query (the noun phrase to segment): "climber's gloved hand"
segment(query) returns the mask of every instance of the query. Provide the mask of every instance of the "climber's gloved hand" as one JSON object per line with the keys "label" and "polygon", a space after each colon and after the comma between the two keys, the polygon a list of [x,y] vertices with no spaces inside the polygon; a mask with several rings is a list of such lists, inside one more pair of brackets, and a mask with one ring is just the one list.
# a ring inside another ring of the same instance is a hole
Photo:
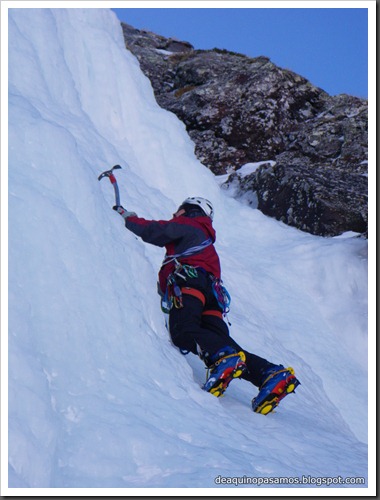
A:
{"label": "climber's gloved hand", "polygon": [[134,212],[130,212],[120,205],[115,205],[114,207],[113,205],[113,210],[117,211],[124,219],[128,219],[127,218],[132,216],[136,216],[138,215]]}

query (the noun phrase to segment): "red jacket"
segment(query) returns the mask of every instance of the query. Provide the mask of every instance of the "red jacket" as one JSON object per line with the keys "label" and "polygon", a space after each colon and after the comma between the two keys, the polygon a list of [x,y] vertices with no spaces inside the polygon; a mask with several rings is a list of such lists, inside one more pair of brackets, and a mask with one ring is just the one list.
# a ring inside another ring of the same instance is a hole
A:
{"label": "red jacket", "polygon": [[[161,221],[148,220],[135,216],[131,216],[126,219],[125,226],[144,241],[160,247],[166,247],[166,256],[181,254],[187,250],[198,246],[210,239],[210,244],[196,253],[185,257],[178,256],[177,259],[181,264],[186,264],[202,268],[206,271],[212,273],[217,279],[221,277],[220,263],[218,255],[214,247],[214,243],[216,238],[216,233],[212,225],[211,219],[207,216],[193,217],[180,216],[167,221]],[[175,266],[173,262],[165,264],[165,260],[159,272],[159,282],[162,293],[166,291],[167,278],[173,271]]]}

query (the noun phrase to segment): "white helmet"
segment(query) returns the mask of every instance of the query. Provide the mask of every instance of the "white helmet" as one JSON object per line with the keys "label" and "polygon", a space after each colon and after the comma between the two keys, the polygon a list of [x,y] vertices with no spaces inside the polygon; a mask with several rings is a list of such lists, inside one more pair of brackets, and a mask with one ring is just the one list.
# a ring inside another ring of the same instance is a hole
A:
{"label": "white helmet", "polygon": [[211,220],[213,220],[214,212],[213,206],[211,202],[208,200],[204,198],[200,197],[189,197],[182,202],[181,206],[185,205],[186,204],[193,205],[197,206],[202,209],[206,216],[210,217]]}

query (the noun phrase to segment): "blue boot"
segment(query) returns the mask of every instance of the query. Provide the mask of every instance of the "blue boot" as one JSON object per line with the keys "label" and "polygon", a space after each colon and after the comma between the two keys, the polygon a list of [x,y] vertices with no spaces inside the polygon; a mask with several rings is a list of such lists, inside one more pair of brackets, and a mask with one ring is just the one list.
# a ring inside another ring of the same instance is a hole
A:
{"label": "blue boot", "polygon": [[223,395],[229,384],[234,378],[239,378],[247,368],[245,364],[245,355],[242,351],[238,352],[234,349],[228,346],[220,350],[209,359],[209,368],[210,372],[207,380],[203,387],[203,389],[217,397],[219,397]]}
{"label": "blue boot", "polygon": [[273,411],[284,397],[293,392],[300,383],[295,376],[293,368],[285,368],[281,365],[275,365],[264,373],[264,381],[260,387],[257,397],[252,400],[252,408],[254,412],[263,414],[265,415]]}

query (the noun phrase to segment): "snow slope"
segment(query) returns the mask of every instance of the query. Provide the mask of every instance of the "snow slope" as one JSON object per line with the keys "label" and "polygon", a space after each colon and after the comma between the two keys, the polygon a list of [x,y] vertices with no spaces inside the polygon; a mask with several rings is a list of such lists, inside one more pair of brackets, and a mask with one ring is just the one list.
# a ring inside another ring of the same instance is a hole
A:
{"label": "snow slope", "polygon": [[[237,486],[246,494],[260,482],[289,476],[288,488],[317,488],[323,477],[365,477],[367,489],[367,242],[350,233],[338,238],[319,238],[294,230],[234,200],[219,187],[218,180],[198,162],[182,122],[156,105],[150,84],[140,71],[137,60],[124,48],[121,30],[115,15],[108,9],[13,9],[9,10],[9,243],[8,335],[9,391],[8,453],[9,457],[8,495],[40,489],[52,495],[63,488],[117,488],[152,492],[156,488],[205,488],[222,493],[222,477],[249,478],[255,483]],[[199,358],[183,356],[170,344],[156,292],[156,277],[163,255],[162,249],[146,245],[123,227],[123,219],[111,209],[115,195],[107,178],[98,183],[97,175],[118,162],[123,168],[116,173],[124,206],[144,217],[166,219],[187,195],[200,195],[211,199],[216,209],[215,225],[225,284],[232,295],[231,334],[242,346],[272,361],[293,366],[302,384],[274,413],[265,417],[251,412],[250,401],[258,390],[244,380],[232,383],[225,397],[219,400],[200,390],[206,373]],[[353,485],[330,485],[330,493]],[[297,486],[294,478],[307,478]]]}

